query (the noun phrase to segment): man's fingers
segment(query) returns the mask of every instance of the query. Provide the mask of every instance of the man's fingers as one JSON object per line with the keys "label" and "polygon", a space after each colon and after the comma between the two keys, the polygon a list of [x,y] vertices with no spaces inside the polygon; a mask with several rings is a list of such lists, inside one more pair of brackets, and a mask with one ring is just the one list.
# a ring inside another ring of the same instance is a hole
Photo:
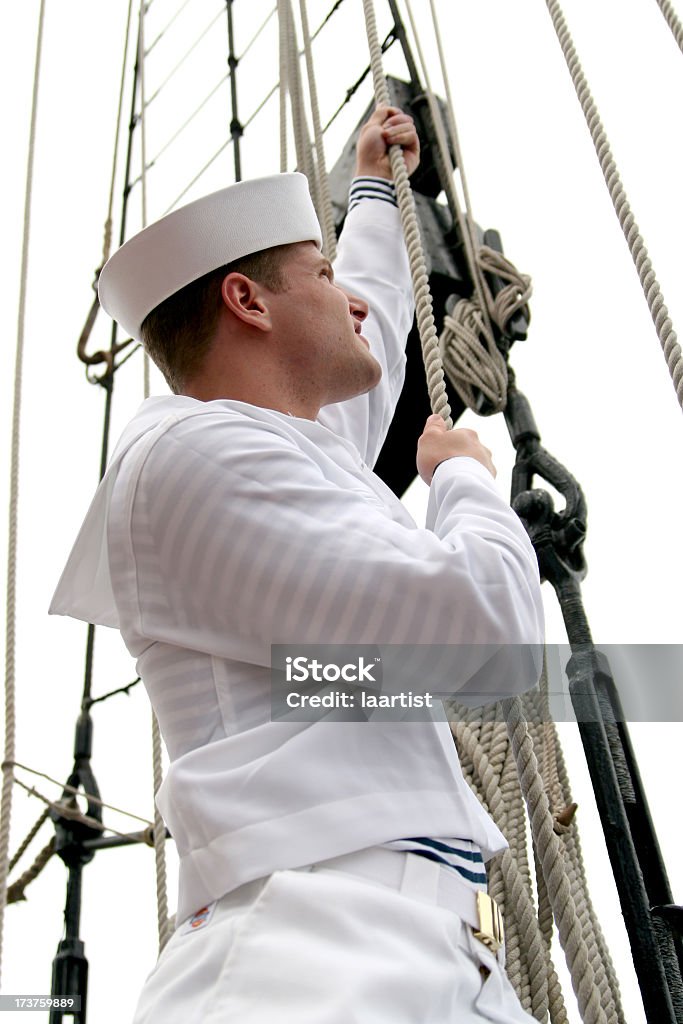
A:
{"label": "man's fingers", "polygon": [[396,107],[379,105],[361,129],[357,149],[356,163],[357,173],[364,175],[376,175],[389,178],[393,177],[389,156],[391,145],[397,145],[403,153],[408,173],[412,173],[419,162],[419,141],[412,117]]}
{"label": "man's fingers", "polygon": [[382,130],[384,134],[390,137],[396,137],[415,138],[416,132],[412,123],[401,123],[403,124],[385,125],[382,126]]}
{"label": "man's fingers", "polygon": [[369,125],[382,125],[387,119],[397,115],[402,115],[402,111],[398,108],[391,106],[377,106],[375,110],[366,123]]}
{"label": "man's fingers", "polygon": [[399,111],[396,114],[386,117],[383,122],[383,127],[389,127],[402,124],[406,125],[408,124],[413,125],[413,118],[409,115]]}
{"label": "man's fingers", "polygon": [[425,430],[429,428],[434,428],[445,431],[447,428],[442,416],[438,414],[432,414],[427,418],[425,425]]}

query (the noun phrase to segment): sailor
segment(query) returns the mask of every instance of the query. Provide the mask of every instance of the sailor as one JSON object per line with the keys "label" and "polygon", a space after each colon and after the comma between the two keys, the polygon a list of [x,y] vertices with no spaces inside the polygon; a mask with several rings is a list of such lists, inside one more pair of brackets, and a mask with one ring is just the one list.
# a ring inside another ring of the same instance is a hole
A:
{"label": "sailor", "polygon": [[[176,929],[144,986],[134,1024],[264,1024],[467,1024],[474,1021],[529,1022],[507,979],[495,907],[487,898],[484,862],[507,845],[463,779],[448,724],[436,715],[416,721],[272,714],[271,645],[405,645],[421,652],[438,643],[455,653],[448,671],[459,701],[472,704],[532,688],[538,681],[543,620],[537,562],[524,528],[496,486],[491,454],[472,430],[447,430],[438,417],[428,420],[418,446],[417,469],[430,488],[426,527],[421,529],[373,471],[404,380],[404,346],[414,316],[411,281],[388,154],[389,144],[401,145],[409,173],[420,161],[413,119],[394,107],[379,107],[360,132],[349,206],[334,268],[322,254],[320,229],[304,176],[290,173],[238,183],[173,212],[126,242],[104,268],[98,285],[102,306],[134,337],[142,340],[174,393],[146,400],[124,432],[76,541],[49,610],[120,629],[155,708],[171,763],[157,800],[181,858]],[[498,651],[487,673],[484,650]]]}

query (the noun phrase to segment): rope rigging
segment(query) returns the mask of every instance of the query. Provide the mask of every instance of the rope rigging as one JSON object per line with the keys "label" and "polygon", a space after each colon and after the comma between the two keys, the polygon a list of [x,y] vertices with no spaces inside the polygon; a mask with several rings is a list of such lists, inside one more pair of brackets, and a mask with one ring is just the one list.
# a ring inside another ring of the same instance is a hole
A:
{"label": "rope rigging", "polygon": [[[97,294],[97,284],[100,272],[110,255],[113,221],[113,203],[120,144],[120,133],[123,108],[123,104],[132,19],[133,0],[129,0],[124,38],[124,48],[121,68],[114,143],[113,150],[108,203],[103,232],[103,249],[100,263],[95,272],[93,283],[94,297],[77,345],[77,356],[88,367],[105,363],[105,376],[114,374],[116,356],[132,344],[132,338],[121,343],[112,343],[108,351],[99,350],[89,355],[86,350],[99,310],[99,300]],[[90,383],[102,383],[102,378],[88,376]]]}
{"label": "rope rigging", "polygon": [[[488,400],[487,412],[501,411],[506,403],[507,375],[505,352],[501,337],[508,335],[511,318],[520,310],[527,324],[530,319],[528,303],[531,293],[531,277],[519,273],[511,262],[496,250],[479,242],[473,215],[466,173],[456,125],[449,79],[435,5],[430,1],[433,27],[447,100],[446,109],[451,148],[455,158],[454,169],[446,137],[446,126],[431,86],[428,66],[424,56],[410,0],[404,0],[426,87],[426,92],[437,144],[441,176],[453,219],[457,222],[474,291],[471,299],[459,298],[444,318],[439,344],[441,357],[448,376],[466,406],[481,412],[480,395]],[[455,186],[455,167],[459,173],[466,208],[462,210]],[[495,276],[506,283],[493,295],[486,276]]]}
{"label": "rope rigging", "polygon": [[[157,903],[157,917],[159,948],[160,954],[172,934],[169,924],[167,886],[167,875],[165,853],[166,831],[161,814],[156,804],[156,796],[163,780],[161,735],[156,715],[151,709],[152,790],[153,794],[153,839],[155,855],[155,868]],[[147,195],[146,129],[147,105],[145,98],[145,49],[144,45],[145,7],[144,2],[140,6],[138,45],[138,59],[140,94],[141,182],[141,223],[143,228],[147,226],[148,220]],[[150,395],[150,360],[147,351],[143,349],[143,399],[148,399]],[[232,76],[234,82],[234,68],[231,67]]]}
{"label": "rope rigging", "polygon": [[12,763],[15,757],[16,735],[15,700],[16,682],[16,622],[19,476],[21,437],[21,411],[27,286],[33,176],[45,6],[45,0],[41,0],[38,21],[26,178],[19,301],[18,309],[12,423],[6,601],[5,714],[4,761],[2,768],[2,792],[0,804],[0,972],[1,976],[5,910],[7,897],[7,882],[12,800]]}
{"label": "rope rigging", "polygon": [[674,36],[676,42],[683,53],[683,25],[674,10],[670,0],[656,0],[657,3]]}
{"label": "rope rigging", "polygon": [[596,105],[589,88],[561,7],[558,0],[546,0],[546,4],[591,136],[612,202],[638,274],[674,386],[679,403],[683,410],[683,355],[645,245],[633,215]]}
{"label": "rope rigging", "polygon": [[[550,876],[550,903],[561,917],[560,928],[562,938],[567,948],[572,974],[584,1018],[591,1021],[606,1021],[594,982],[593,970],[588,958],[588,947],[581,933],[581,924],[576,910],[569,918],[569,928],[565,925],[568,919],[566,910],[560,915],[560,908],[573,903],[574,898],[564,873],[555,873]],[[542,952],[539,946],[540,934],[533,930],[534,915],[531,900],[527,897],[523,902],[526,912],[526,942],[524,947],[527,953],[531,947],[536,946],[536,974],[542,973],[540,983],[533,988],[531,1008],[540,1020],[545,1019],[548,1003],[547,981],[545,974],[549,975],[552,987],[555,1011],[553,1019],[557,1016],[558,1002],[561,998],[552,964],[547,968],[543,965],[542,972],[537,963]],[[545,835],[537,838],[541,849],[546,850],[551,846],[551,856],[557,857],[559,850],[553,843],[553,839]],[[524,754],[533,771],[533,750],[529,753],[528,746],[519,743],[519,757]],[[519,711],[514,702],[509,708],[510,717],[514,717],[517,734],[519,730]],[[531,793],[529,799],[535,798],[531,806],[538,805],[541,799],[536,791]],[[519,883],[516,888],[512,886],[516,905],[520,903]],[[388,102],[388,94],[381,94],[376,97],[378,102]],[[527,870],[528,886],[521,889],[525,893],[530,890],[530,878]],[[547,856],[543,866],[547,868]],[[615,1006],[613,998],[609,1006]],[[508,873],[512,866],[508,862]],[[535,820],[538,825],[538,813]],[[373,55],[376,59],[376,49]]]}
{"label": "rope rigging", "polygon": [[[561,859],[562,850],[558,843],[537,763],[529,728],[525,721],[520,698],[503,701],[509,736],[509,742],[517,763],[517,772],[530,818],[536,860],[540,868],[541,897],[545,902],[543,927],[548,934],[548,903],[556,920],[583,1019],[589,1021],[614,1020],[620,1003],[614,973],[603,945],[591,934],[592,914],[585,906],[581,912],[568,881],[568,871]],[[630,873],[631,891],[638,891],[640,900],[641,932],[636,938],[630,933],[635,958],[642,955],[640,978],[643,987],[645,959],[654,954],[658,959],[659,975],[646,1001],[668,1020],[673,1020],[672,998],[677,1000],[681,975],[674,970],[670,979],[662,973],[662,964],[676,965],[673,949],[666,949],[673,939],[669,935],[663,944],[658,934],[653,934],[653,925],[643,917],[649,906],[641,881],[639,887],[637,881],[640,863],[637,850],[632,847],[623,872],[624,877]],[[595,745],[610,757],[613,774],[598,799],[601,812],[607,814],[610,799],[620,799],[619,783],[623,800],[632,797],[643,808],[644,816],[642,822],[646,829],[649,824],[643,794],[636,796],[631,766],[620,742],[622,738],[607,718],[604,722],[597,711],[602,734],[590,736]],[[527,957],[527,967],[536,976],[531,979],[530,1006],[538,1020],[546,1019],[548,993],[547,984],[555,991],[554,971],[549,963],[547,979],[528,959],[532,945],[527,932],[527,947],[522,952]],[[583,635],[590,644],[590,633],[577,631],[576,622],[585,622],[578,591],[560,593],[563,588],[556,573],[546,573],[556,587],[567,622],[571,641]],[[371,5],[369,0],[365,5],[370,51],[374,58],[373,71],[376,102],[385,102],[388,95],[378,59],[376,32],[368,12]],[[530,503],[531,496],[545,492],[513,493],[513,506],[525,522],[533,541],[534,529]],[[528,297],[528,280],[518,278],[513,288],[513,303],[509,307],[508,298],[498,306],[498,314],[509,308],[513,311],[523,308]],[[580,520],[570,519],[570,556],[575,555],[586,529]],[[449,156],[435,115],[433,119],[443,167],[449,168]],[[590,676],[589,693],[597,708],[599,686],[595,677]],[[502,395],[501,406],[505,406],[512,393],[518,396],[512,375],[509,382],[508,396]],[[511,414],[506,418],[514,441],[521,440]],[[630,834],[622,803],[620,824],[626,836]],[[510,854],[519,853],[520,846],[513,835]],[[518,975],[516,980],[521,998],[527,997]],[[530,883],[523,857],[520,869]],[[418,290],[416,286],[416,303],[420,319]],[[515,908],[519,907],[519,894],[512,902]],[[449,205],[453,206],[455,193],[452,189]],[[598,952],[606,959],[604,964],[599,964]],[[430,399],[435,410],[434,397],[430,387]],[[571,690],[574,703],[580,698]],[[545,494],[548,504],[553,504],[550,495]],[[435,105],[432,98],[429,106],[433,112]],[[405,225],[407,243],[409,225]],[[573,853],[576,860],[578,852],[575,846]],[[475,267],[471,277],[476,281]],[[539,554],[543,576],[543,561]],[[592,959],[597,963],[594,971]],[[516,442],[519,458],[520,448]],[[507,347],[502,351],[507,356]],[[474,223],[470,216],[469,225]]]}
{"label": "rope rigging", "polygon": [[[417,324],[423,353],[428,391],[433,412],[442,416],[448,428],[452,427],[451,412],[447,397],[443,369],[438,349],[438,341],[427,274],[412,193],[400,147],[393,144],[389,153],[414,288]],[[384,77],[381,52],[372,0],[362,0],[369,46],[375,97],[378,104],[390,106],[390,98]]]}
{"label": "rope rigging", "polygon": [[[559,850],[548,805],[520,702],[517,698],[504,703],[511,745],[515,753],[521,786],[528,806],[535,843],[568,963],[583,1019],[592,1024],[606,1024],[608,1019],[596,993],[593,968],[588,959],[586,943],[565,872],[553,870],[558,864]],[[432,411],[440,413],[446,400],[443,369],[438,350],[431,300],[413,201],[400,148],[392,147],[391,159],[414,283],[417,322],[423,349]],[[529,966],[536,981],[531,1006],[537,1019],[546,1020],[548,1003],[546,969],[540,965],[541,952],[537,938],[529,942],[533,915],[527,902],[527,951],[535,949],[534,963]],[[372,1],[363,0],[377,102],[389,105],[389,95],[384,78]],[[520,887],[511,886],[516,897],[515,905],[520,906]],[[449,409],[446,425],[452,426]],[[525,1000],[524,991],[518,993]]]}
{"label": "rope rigging", "polygon": [[[170,28],[175,22],[185,8],[187,7],[191,0],[183,0],[163,29],[159,32],[145,52],[145,56],[149,55]],[[150,4],[147,4],[147,10],[149,10]]]}
{"label": "rope rigging", "polygon": [[[223,9],[222,7],[184,53],[181,59],[175,64],[171,70],[157,87],[150,97],[146,99],[142,105],[143,110],[149,108],[158,97],[166,86],[172,79],[188,58],[197,48],[223,14]],[[142,51],[139,56],[139,59],[144,59],[145,55]]]}
{"label": "rope rigging", "polygon": [[[183,123],[162,146],[146,165],[146,170],[150,170],[190,124],[216,94],[224,83],[232,79],[232,69],[223,76]],[[165,209],[163,215],[172,211],[216,161],[235,141],[235,136],[227,137]],[[240,122],[241,135],[253,122],[276,92],[283,96],[279,79],[271,87],[244,122]],[[355,94],[371,69],[369,65],[355,84],[347,90],[345,98],[321,130],[323,136]],[[315,40],[334,14],[341,6],[343,0],[337,1],[310,37],[311,43]],[[256,40],[270,19],[270,15],[241,54],[234,59],[236,64],[240,62]],[[382,49],[385,53],[396,39],[391,33],[382,44]],[[141,182],[140,174],[130,183],[130,189]],[[279,19],[281,29],[287,30],[287,20]],[[286,60],[294,59],[287,56],[287,47],[280,49]],[[297,53],[299,57],[306,54],[303,50]],[[309,169],[313,175],[313,170],[309,162]],[[280,152],[283,152],[281,140]],[[279,121],[282,123],[282,112]],[[300,102],[297,110],[301,110]]]}

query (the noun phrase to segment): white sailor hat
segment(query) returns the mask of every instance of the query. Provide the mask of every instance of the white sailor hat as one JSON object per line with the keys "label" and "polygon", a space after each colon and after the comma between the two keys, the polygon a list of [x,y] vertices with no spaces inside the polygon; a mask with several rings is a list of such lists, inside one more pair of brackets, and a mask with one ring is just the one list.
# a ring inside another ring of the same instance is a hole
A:
{"label": "white sailor hat", "polygon": [[105,264],[99,279],[98,290],[101,306],[133,338],[140,340],[142,322],[155,307],[182,288],[218,267],[258,251],[285,244],[311,240],[321,247],[321,230],[310,195],[306,177],[299,173],[284,173],[238,183],[204,197],[174,211],[132,237]]}

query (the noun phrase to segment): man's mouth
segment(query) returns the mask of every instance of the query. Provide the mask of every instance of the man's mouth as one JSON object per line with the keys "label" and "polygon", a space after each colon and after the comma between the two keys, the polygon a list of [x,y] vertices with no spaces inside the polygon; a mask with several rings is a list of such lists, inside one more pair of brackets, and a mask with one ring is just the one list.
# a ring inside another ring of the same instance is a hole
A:
{"label": "man's mouth", "polygon": [[356,334],[369,350],[369,343],[365,336],[361,334],[362,327],[361,323],[354,319],[354,330]]}

